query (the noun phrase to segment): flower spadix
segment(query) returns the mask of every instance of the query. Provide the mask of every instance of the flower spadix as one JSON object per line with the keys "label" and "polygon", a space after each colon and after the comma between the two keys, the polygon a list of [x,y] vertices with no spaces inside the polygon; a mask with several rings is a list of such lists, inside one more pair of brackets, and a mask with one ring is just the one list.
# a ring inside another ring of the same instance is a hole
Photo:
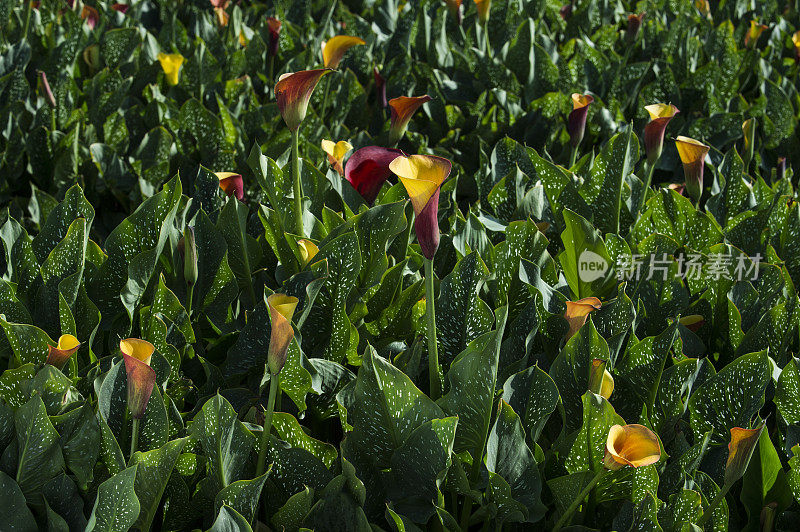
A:
{"label": "flower spadix", "polygon": [[564,316],[569,325],[569,329],[564,340],[569,340],[585,323],[590,313],[601,308],[601,301],[596,297],[588,297],[575,301],[567,301]]}
{"label": "flower spadix", "polygon": [[306,115],[309,101],[314,90],[322,76],[331,71],[327,68],[307,70],[283,74],[275,86],[275,93],[279,110],[288,128],[293,132],[298,130]]}
{"label": "flower spadix", "polygon": [[48,354],[46,363],[61,369],[69,359],[80,347],[80,343],[76,337],[70,334],[61,335],[56,346],[48,346]]}
{"label": "flower spadix", "polygon": [[167,54],[162,52],[157,56],[164,72],[169,85],[174,86],[179,83],[179,79],[180,71],[184,62],[184,57],[180,54]]}
{"label": "flower spadix", "polygon": [[154,387],[156,379],[156,373],[150,366],[151,357],[154,352],[154,346],[149,342],[135,338],[128,338],[120,341],[120,350],[123,356],[127,378],[128,392],[128,407],[134,419],[139,419],[143,417]]}
{"label": "flower spadix", "polygon": [[651,120],[645,127],[644,134],[645,152],[646,150],[648,164],[652,165],[658,160],[662,152],[665,132],[666,127],[672,119],[679,111],[677,107],[671,104],[660,103],[644,106],[650,116]]}
{"label": "flower spadix", "polygon": [[679,135],[676,139],[676,146],[681,160],[683,164],[687,192],[694,200],[699,200],[702,193],[703,184],[704,162],[706,156],[710,149],[710,147],[694,139]]}
{"label": "flower spadix", "polygon": [[344,175],[343,164],[344,158],[354,147],[347,141],[339,141],[335,143],[331,140],[323,139],[321,142],[321,146],[323,150],[327,155],[328,161],[331,165],[340,175]]}
{"label": "flower spadix", "polygon": [[412,97],[402,96],[389,100],[388,104],[390,108],[390,143],[394,144],[398,142],[405,132],[409,122],[414,113],[424,104],[433,98],[427,95]]}
{"label": "flower spadix", "polygon": [[336,69],[345,53],[352,47],[365,44],[364,40],[357,37],[342,35],[338,35],[322,43],[323,65],[328,68]]}
{"label": "flower spadix", "polygon": [[391,176],[390,163],[399,156],[404,155],[401,150],[376,146],[368,146],[359,149],[350,156],[344,169],[344,177],[356,190],[370,206],[373,204],[383,184]]}
{"label": "flower spadix", "polygon": [[230,172],[216,172],[215,174],[219,181],[219,186],[227,196],[232,196],[241,201],[244,196],[244,186],[241,174]]}
{"label": "flower spadix", "polygon": [[399,156],[390,163],[390,170],[397,175],[404,186],[411,200],[415,213],[415,230],[423,255],[432,260],[439,246],[438,203],[441,186],[450,174],[453,164],[445,158],[428,155],[413,155],[408,157],[404,156]]}
{"label": "flower spadix", "polygon": [[585,95],[574,93],[571,96],[573,108],[568,118],[567,129],[570,136],[570,142],[573,147],[577,147],[584,137],[587,115],[589,106],[593,103],[594,99],[591,95]]}
{"label": "flower spadix", "polygon": [[271,323],[271,332],[268,353],[268,362],[269,370],[272,375],[278,375],[285,364],[289,345],[294,336],[294,331],[291,324],[292,317],[299,300],[295,297],[277,293],[269,296],[267,302]]}
{"label": "flower spadix", "polygon": [[643,425],[635,424],[615,425],[611,427],[607,439],[603,465],[610,470],[617,470],[627,466],[636,468],[656,464],[661,458],[661,448],[658,438],[653,431]]}

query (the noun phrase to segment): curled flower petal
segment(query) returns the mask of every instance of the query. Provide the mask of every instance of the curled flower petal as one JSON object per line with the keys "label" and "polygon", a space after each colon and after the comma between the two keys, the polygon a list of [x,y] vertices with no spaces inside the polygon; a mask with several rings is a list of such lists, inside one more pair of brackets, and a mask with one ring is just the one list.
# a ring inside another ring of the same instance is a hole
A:
{"label": "curled flower petal", "polygon": [[268,17],[266,20],[269,33],[270,34],[268,46],[268,54],[273,57],[276,56],[279,49],[279,41],[282,24],[280,20],[274,17]]}
{"label": "curled flower petal", "polygon": [[438,222],[438,202],[441,186],[451,172],[452,164],[449,160],[441,157],[426,155],[413,155],[409,157],[400,156],[393,160],[389,166],[392,172],[398,176],[410,197],[415,213],[415,232],[423,254],[427,258],[432,260],[438,248],[440,238]]}
{"label": "curled flower petal", "polygon": [[733,483],[743,476],[749,463],[765,425],[762,422],[758,427],[751,429],[736,427],[730,428],[731,439],[728,445],[728,455],[725,472],[725,483]]}
{"label": "curled flower petal", "polygon": [[628,17],[628,23],[626,29],[625,36],[626,40],[630,43],[634,42],[640,30],[643,20],[645,16],[645,12],[638,14],[630,14]]}
{"label": "curled flower petal", "polygon": [[484,24],[488,21],[491,7],[491,0],[474,0],[478,13],[478,18],[481,24]]}
{"label": "curled flower petal", "polygon": [[413,114],[425,103],[432,100],[431,96],[426,95],[415,97],[401,96],[388,101],[390,109],[390,143],[395,144],[402,137]]}
{"label": "curled flower petal", "polygon": [[120,351],[126,355],[132,357],[149,366],[153,354],[155,350],[154,346],[150,342],[136,338],[128,338],[120,341]]}
{"label": "curled flower petal", "polygon": [[676,140],[676,146],[683,165],[686,182],[686,190],[693,199],[699,200],[702,193],[703,184],[704,162],[706,156],[710,149],[710,147],[696,140],[682,136],[678,136]]}
{"label": "curled flower petal", "polygon": [[275,93],[279,110],[288,128],[293,132],[298,130],[306,115],[310,98],[321,77],[332,70],[325,68],[323,69],[307,70],[283,74],[275,86]]}
{"label": "curled flower petal", "polygon": [[271,374],[275,375],[279,374],[285,364],[289,345],[295,334],[291,324],[292,317],[299,300],[295,297],[276,293],[266,298],[271,322],[271,332],[268,353],[268,363]]}
{"label": "curled flower petal", "polygon": [[322,43],[323,63],[326,68],[336,69],[344,55],[347,51],[354,46],[366,44],[364,40],[357,37],[342,35],[338,35]]}
{"label": "curled flower petal", "polygon": [[299,250],[301,254],[302,262],[303,266],[307,265],[317,254],[320,251],[317,245],[311,241],[306,239],[302,239],[297,242]]}
{"label": "curled flower petal", "polygon": [[574,92],[571,97],[573,105],[573,109],[568,118],[567,129],[570,136],[570,142],[573,147],[577,147],[584,137],[586,121],[588,112],[589,105],[595,100],[591,95],[582,95]]}
{"label": "curled flower petal", "polygon": [[671,104],[658,104],[644,106],[652,120],[645,126],[644,135],[644,140],[648,163],[652,165],[657,161],[661,154],[663,147],[664,136],[666,128],[671,120],[679,111],[677,107]]}
{"label": "curled flower petal", "polygon": [[60,336],[56,346],[48,346],[48,355],[46,363],[54,366],[60,369],[79,348],[80,347],[80,343],[76,337],[70,334]]}
{"label": "curled flower petal", "polygon": [[345,167],[345,178],[370,206],[374,203],[381,188],[392,172],[389,167],[390,163],[399,156],[404,154],[401,150],[374,146],[367,146],[355,151],[349,158]]}
{"label": "curled flower petal", "polygon": [[617,425],[612,426],[608,434],[605,452],[604,465],[607,469],[616,470],[628,465],[637,468],[655,464],[660,460],[661,450],[658,438],[653,431],[643,425],[635,424],[630,424],[625,426]]}
{"label": "curled flower petal", "polygon": [[141,419],[144,415],[156,381],[156,372],[147,364],[138,359],[123,352],[123,355],[127,377],[128,398],[128,407],[134,419]]}
{"label": "curled flower petal", "polygon": [[226,195],[230,196],[232,195],[241,201],[244,197],[244,186],[241,174],[230,172],[216,172],[215,174],[219,181],[219,185]]}
{"label": "curled flower petal", "polygon": [[608,400],[614,391],[614,380],[612,374],[606,369],[607,361],[600,359],[594,359],[590,368],[589,389],[593,391],[599,391],[599,395]]}
{"label": "curled flower petal", "polygon": [[746,34],[744,43],[746,48],[755,47],[758,40],[761,35],[768,27],[763,24],[761,24],[754,20],[751,20],[749,29]]}
{"label": "curled flower petal", "polygon": [[589,314],[594,311],[600,309],[602,305],[601,301],[595,297],[589,297],[574,301],[567,301],[564,317],[567,321],[569,325],[569,329],[564,339],[569,340],[585,323]]}
{"label": "curled flower petal", "polygon": [[184,63],[184,57],[180,54],[167,54],[162,52],[158,54],[158,59],[161,65],[167,79],[169,85],[174,86],[178,84],[180,71],[183,63]]}
{"label": "curled flower petal", "polygon": [[336,143],[326,139],[321,141],[321,146],[323,150],[327,154],[329,162],[340,175],[344,175],[343,165],[343,161],[348,152],[352,150],[353,146],[347,141],[340,141]]}

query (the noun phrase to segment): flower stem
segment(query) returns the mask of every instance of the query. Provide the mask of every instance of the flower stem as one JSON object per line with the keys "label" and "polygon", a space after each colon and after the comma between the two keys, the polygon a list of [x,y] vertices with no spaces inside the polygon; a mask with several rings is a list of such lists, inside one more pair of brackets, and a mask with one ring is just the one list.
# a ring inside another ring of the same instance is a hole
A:
{"label": "flower stem", "polygon": [[268,88],[267,86],[268,94],[270,91],[274,91],[274,87],[275,83],[274,78],[274,56],[269,54],[268,65]]}
{"label": "flower stem", "polygon": [[484,40],[483,45],[483,50],[484,54],[487,54],[489,50],[490,46],[489,36],[488,29],[488,21],[482,25],[483,27]]}
{"label": "flower stem", "polygon": [[435,319],[435,306],[434,283],[433,260],[425,258],[425,265],[426,307],[426,325],[428,345],[429,379],[429,394],[432,400],[436,400],[441,396],[442,390],[442,379],[438,359],[438,352],[436,326]]}
{"label": "flower stem", "polygon": [[594,487],[601,478],[605,472],[605,469],[601,469],[584,488],[578,496],[573,501],[561,516],[552,531],[556,532],[569,522],[571,516],[577,508],[589,494]]}
{"label": "flower stem", "polygon": [[703,513],[696,523],[700,528],[703,528],[703,525],[711,518],[713,513],[716,508],[725,497],[729,489],[729,485],[724,484],[717,495],[712,500],[709,505]]}
{"label": "flower stem", "polygon": [[570,169],[574,166],[577,158],[578,148],[578,146],[572,146],[570,157]]}
{"label": "flower stem", "polygon": [[645,204],[647,200],[647,196],[651,185],[655,167],[655,162],[651,163],[653,164],[647,163],[647,170],[646,179],[642,191],[642,195],[639,199],[636,211],[633,213],[634,223]]}
{"label": "flower stem", "polygon": [[137,450],[139,433],[139,427],[140,419],[133,418],[132,423],[131,442],[130,457],[132,457]]}
{"label": "flower stem", "polygon": [[265,472],[265,461],[268,442],[271,429],[276,397],[278,389],[278,374],[270,374],[270,382],[269,395],[263,430],[261,437],[261,443],[259,451],[257,464],[256,477],[260,477]]}
{"label": "flower stem", "polygon": [[[186,309],[189,319],[191,319],[193,299],[193,295],[195,283],[188,283],[188,288],[187,305]],[[255,306],[255,301],[254,304]]]}
{"label": "flower stem", "polygon": [[303,209],[300,173],[299,140],[299,129],[292,132],[292,163],[293,185],[295,224],[295,235],[304,236],[303,231],[303,222],[302,209]]}

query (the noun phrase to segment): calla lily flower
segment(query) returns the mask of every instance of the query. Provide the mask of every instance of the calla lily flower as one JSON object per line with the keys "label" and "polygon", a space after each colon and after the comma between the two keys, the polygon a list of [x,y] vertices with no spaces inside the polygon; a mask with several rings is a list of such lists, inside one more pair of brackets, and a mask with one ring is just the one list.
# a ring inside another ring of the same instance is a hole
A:
{"label": "calla lily flower", "polygon": [[481,24],[486,24],[489,18],[491,6],[491,0],[474,0],[478,13],[478,18]]}
{"label": "calla lily flower", "polygon": [[710,15],[710,4],[709,0],[695,0],[695,6],[704,16],[709,17]]}
{"label": "calla lily flower", "polygon": [[198,259],[194,233],[193,227],[187,225],[183,236],[180,240],[178,246],[184,260],[184,279],[190,286],[197,282],[198,276]]}
{"label": "calla lily flower", "polygon": [[154,346],[150,342],[136,338],[128,338],[120,341],[120,351],[124,354],[133,358],[149,366],[150,365],[151,357],[155,350]]}
{"label": "calla lily flower", "polygon": [[219,181],[219,185],[226,195],[230,196],[232,195],[241,201],[244,197],[244,186],[241,174],[230,172],[216,172],[215,174]]}
{"label": "calla lily flower", "polygon": [[752,159],[754,152],[755,131],[757,126],[755,118],[749,118],[743,122],[742,127],[744,141],[743,152],[742,154],[745,164],[746,169]]}
{"label": "calla lily flower", "polygon": [[676,146],[683,165],[686,183],[686,189],[690,196],[697,201],[699,201],[703,187],[704,160],[710,149],[710,147],[696,140],[682,136],[678,136],[676,140]]}
{"label": "calla lily flower", "polygon": [[441,186],[451,172],[452,164],[449,160],[441,157],[426,155],[413,155],[409,157],[400,156],[393,160],[389,166],[390,170],[397,175],[409,194],[415,214],[415,231],[423,254],[427,259],[432,260],[438,248],[440,238],[438,222],[438,203]]}
{"label": "calla lily flower", "polygon": [[448,8],[451,13],[456,19],[460,25],[462,21],[462,14],[461,10],[462,0],[444,0]]}
{"label": "calla lily flower", "polygon": [[383,109],[388,106],[386,92],[386,80],[380,73],[377,67],[374,67],[373,74],[375,82],[376,90],[378,95],[378,99]]}
{"label": "calla lily flower", "polygon": [[744,475],[753,453],[756,447],[765,425],[763,423],[753,429],[746,429],[738,427],[734,427],[730,429],[731,437],[728,447],[729,452],[726,464],[725,477],[725,485],[731,485]]}
{"label": "calla lily flower", "polygon": [[215,7],[214,10],[215,16],[218,22],[221,27],[227,27],[230,17],[225,8],[221,7]]}
{"label": "calla lily flower", "polygon": [[133,419],[141,419],[144,415],[156,381],[156,373],[148,364],[133,356],[128,355],[123,350],[123,355],[127,377],[128,393],[127,397],[128,401],[128,407],[132,415]]}
{"label": "calla lily flower", "polygon": [[84,5],[81,14],[81,18],[86,21],[86,23],[90,29],[94,29],[98,22],[100,18],[99,13],[96,9],[90,6]]}
{"label": "calla lily flower", "polygon": [[315,257],[319,251],[319,249],[317,245],[311,241],[306,239],[302,239],[297,242],[299,250],[301,255],[302,261],[302,265],[304,266],[308,264]]}
{"label": "calla lily flower", "polygon": [[573,109],[568,118],[567,129],[570,136],[571,145],[575,148],[580,144],[584,136],[587,116],[589,106],[595,99],[590,95],[582,95],[574,92],[571,97],[573,105]]}
{"label": "calla lily flower", "polygon": [[276,56],[279,48],[279,43],[281,28],[282,24],[280,20],[274,17],[268,17],[266,20],[269,33],[270,34],[268,46],[268,54],[273,57]]}
{"label": "calla lily flower", "polygon": [[271,323],[271,332],[268,353],[268,362],[270,373],[277,376],[285,364],[289,345],[295,334],[291,324],[292,317],[299,300],[295,297],[276,293],[269,296],[267,300]]}
{"label": "calla lily flower", "polygon": [[185,59],[181,54],[167,54],[162,52],[158,54],[158,59],[161,65],[167,79],[169,85],[174,86],[178,84],[180,71]]}
{"label": "calla lily flower", "polygon": [[750,27],[745,36],[744,44],[746,48],[754,48],[759,38],[765,29],[769,28],[765,25],[761,24],[754,20],[751,20]]}
{"label": "calla lily flower", "polygon": [[630,14],[628,17],[628,23],[626,28],[625,37],[629,43],[633,43],[636,39],[639,33],[643,20],[645,16],[645,12],[638,14]]}
{"label": "calla lily flower", "polygon": [[329,68],[300,71],[293,73],[287,73],[282,75],[275,87],[275,93],[279,110],[289,129],[293,132],[297,131],[306,115],[310,98],[321,77],[331,71]]}
{"label": "calla lily flower", "polygon": [[594,359],[590,368],[589,389],[593,391],[599,390],[599,395],[608,400],[614,391],[614,380],[612,375],[606,368],[607,361],[599,359]]}
{"label": "calla lily flower", "polygon": [[689,315],[680,318],[678,322],[693,332],[697,332],[702,326],[705,322],[702,315]]}
{"label": "calla lily flower", "polygon": [[609,470],[617,470],[628,465],[635,468],[643,467],[657,463],[661,456],[661,450],[658,438],[649,428],[638,424],[630,424],[625,426],[617,425],[612,426],[608,434],[605,452],[604,465]]}
{"label": "calla lily flower", "polygon": [[364,40],[357,37],[342,35],[338,35],[322,43],[323,64],[327,68],[336,69],[344,55],[347,51],[354,46],[366,44]]}
{"label": "calla lily flower", "polygon": [[665,130],[671,120],[679,111],[676,106],[659,103],[646,106],[645,107],[650,116],[651,120],[645,127],[644,134],[645,148],[648,164],[653,165],[659,158],[662,152]]}
{"label": "calla lily flower", "polygon": [[111,9],[123,14],[127,14],[126,13],[130,6],[128,4],[116,3],[111,5]]}
{"label": "calla lily flower", "polygon": [[350,156],[345,167],[345,178],[370,206],[373,204],[383,184],[391,176],[390,163],[399,156],[404,155],[401,150],[374,146],[367,146],[356,151]]}
{"label": "calla lily flower", "polygon": [[559,15],[561,16],[562,20],[567,21],[571,18],[574,6],[571,2],[562,6],[559,10]]}
{"label": "calla lily flower", "polygon": [[80,343],[76,337],[70,334],[60,336],[56,346],[48,346],[48,355],[46,363],[61,369],[69,359],[80,347]]}
{"label": "calla lily flower", "polygon": [[394,98],[388,102],[391,111],[390,124],[390,144],[396,144],[405,132],[409,122],[414,113],[424,104],[433,99],[427,95],[415,97],[409,97],[403,96]]}
{"label": "calla lily flower", "polygon": [[574,301],[567,301],[564,317],[567,321],[569,325],[569,329],[564,340],[568,340],[578,332],[578,331],[585,323],[589,314],[594,311],[600,309],[602,305],[600,300],[595,297],[589,297]]}
{"label": "calla lily flower", "polygon": [[795,48],[795,60],[800,63],[800,31],[796,31],[792,36],[792,42]]}
{"label": "calla lily flower", "polygon": [[326,139],[321,141],[321,146],[323,150],[327,154],[329,162],[340,175],[344,175],[343,164],[344,157],[354,148],[348,141],[340,141],[336,143]]}

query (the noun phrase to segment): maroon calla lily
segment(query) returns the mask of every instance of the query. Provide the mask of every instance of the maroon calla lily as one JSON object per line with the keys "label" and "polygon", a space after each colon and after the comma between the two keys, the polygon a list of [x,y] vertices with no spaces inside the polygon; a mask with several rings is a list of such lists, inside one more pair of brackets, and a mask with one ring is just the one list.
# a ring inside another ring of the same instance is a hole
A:
{"label": "maroon calla lily", "polygon": [[575,92],[572,96],[573,108],[568,118],[567,128],[570,138],[571,145],[575,148],[580,144],[584,136],[585,128],[589,106],[593,103],[594,99],[591,95],[582,95]]}
{"label": "maroon calla lily", "polygon": [[382,107],[382,108],[386,108],[388,104],[386,93],[386,80],[380,73],[377,67],[374,67],[373,74],[374,78],[379,101]]}
{"label": "maroon calla lily", "polygon": [[111,6],[111,9],[123,14],[125,14],[128,10],[130,6],[128,4],[116,3]]}
{"label": "maroon calla lily", "polygon": [[673,104],[658,104],[645,106],[652,120],[645,126],[644,133],[644,143],[648,162],[651,166],[658,160],[662,152],[665,132],[666,127],[672,119],[679,111]]}
{"label": "maroon calla lily", "polygon": [[127,377],[128,391],[128,406],[132,416],[135,419],[141,419],[144,415],[156,381],[156,373],[150,366],[134,357],[123,353],[124,360]]}
{"label": "maroon calla lily", "polygon": [[628,23],[626,28],[625,37],[629,43],[633,43],[636,39],[639,33],[645,14],[643,11],[642,13],[638,14],[630,14],[628,17]]}
{"label": "maroon calla lily", "polygon": [[219,186],[227,196],[233,196],[242,201],[244,197],[244,185],[242,175],[232,172],[217,172],[216,175],[219,181]]}
{"label": "maroon calla lily", "polygon": [[269,32],[268,54],[273,57],[276,56],[279,49],[279,41],[282,24],[280,20],[274,17],[269,17],[266,19]]}
{"label": "maroon calla lily", "polygon": [[358,150],[351,155],[345,166],[345,178],[359,193],[370,206],[373,204],[384,182],[391,176],[392,172],[389,167],[390,163],[396,158],[404,154],[401,150],[376,146],[367,146]]}

